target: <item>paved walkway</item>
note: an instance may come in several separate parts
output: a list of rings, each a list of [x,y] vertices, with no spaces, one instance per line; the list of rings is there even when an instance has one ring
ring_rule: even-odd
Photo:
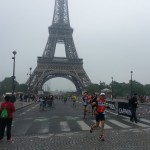
[[[38,134],[30,136],[17,136],[13,137],[13,141],[11,143],[9,142],[5,139],[1,142],[0,143],[0,150],[150,150],[150,128],[147,128],[142,130],[139,128],[140,129],[136,129],[112,130],[106,130],[105,133],[105,141],[101,142],[98,137],[99,137],[99,130],[95,130],[92,134],[88,131],[73,132],[69,133],[53,134],[42,134],[38,135]],[[15,105],[17,110],[23,106],[25,106],[30,104],[32,103],[24,102],[16,102]]]
[[[140,130],[131,130],[133,131],[126,130],[122,131],[114,130],[106,131],[105,134],[105,140],[104,142],[100,141],[98,137],[99,135],[98,130],[95,130],[95,132],[91,134],[92,133],[86,132],[67,133],[63,134],[54,134],[40,135],[26,136],[14,137],[12,143],[9,143],[5,140],[0,143],[0,149],[3,150],[86,150],[137,150],[150,150],[150,128],[148,131],[148,129],[143,132],[140,132]]]

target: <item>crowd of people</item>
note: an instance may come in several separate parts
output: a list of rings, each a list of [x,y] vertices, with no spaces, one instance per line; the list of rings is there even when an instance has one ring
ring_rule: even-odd
[[[90,94],[86,91],[81,95],[83,96],[77,96],[76,94],[70,95],[62,95],[58,97],[57,95],[57,97],[53,95],[43,95],[36,98],[36,102],[40,102],[40,107],[43,111],[46,107],[54,107],[54,100],[60,100],[65,104],[68,102],[66,101],[71,101],[74,108],[76,108],[76,102],[78,101],[82,102],[83,112],[83,119],[86,119],[88,113],[89,114],[95,118],[95,124],[92,125],[90,129],[90,133],[92,133],[95,128],[99,127],[99,125],[101,126],[100,131],[100,135],[99,137],[101,141],[104,141],[104,136],[105,116],[105,111],[108,106],[105,93],[96,93]],[[6,95],[5,97],[5,101],[1,104],[0,109],[0,141],[2,140],[4,136],[5,129],[7,126],[7,140],[10,141],[11,141],[11,127],[13,118],[13,114],[15,111],[14,103],[12,102],[12,98],[10,95]],[[129,99],[129,108],[131,111],[130,121],[137,123],[138,121],[136,114],[136,111],[138,103],[138,97],[136,93]],[[6,111],[5,109],[7,109],[7,113]]]
[[[53,95],[50,95],[46,96],[40,96],[37,100],[39,103],[40,101],[40,107],[42,110],[42,111],[47,107],[54,107],[54,96]]]

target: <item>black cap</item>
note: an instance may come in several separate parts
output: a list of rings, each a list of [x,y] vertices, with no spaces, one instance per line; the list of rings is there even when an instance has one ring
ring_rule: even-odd
[[[9,101],[10,100],[10,96],[8,95],[6,95],[5,98],[6,101]]]

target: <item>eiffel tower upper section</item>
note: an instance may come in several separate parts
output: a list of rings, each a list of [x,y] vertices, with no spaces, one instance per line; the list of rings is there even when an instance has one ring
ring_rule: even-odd
[[[64,0],[56,0],[55,2],[55,6],[53,20],[52,25],[56,26],[58,25],[59,27],[62,26],[65,28],[66,27],[70,27],[69,15],[68,10],[68,1]]]
[[[68,9],[68,1],[66,0],[55,0],[55,6],[53,19],[52,24],[49,28],[49,35],[50,35],[46,46],[43,55],[43,57],[49,57],[51,61],[54,57],[56,45],[56,43],[62,43],[66,46],[65,47],[66,58],[71,59],[78,59],[78,55],[76,51],[76,50],[72,36],[73,32],[73,30],[70,26],[70,23]]]

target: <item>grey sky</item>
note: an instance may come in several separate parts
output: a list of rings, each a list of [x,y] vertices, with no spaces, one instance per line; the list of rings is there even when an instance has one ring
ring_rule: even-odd
[[[69,13],[71,26],[74,30],[73,36],[77,52],[80,58],[83,58],[84,62],[84,68],[93,83],[99,83],[100,79],[103,82],[110,83],[112,75],[117,82],[128,82],[130,79],[130,71],[133,70],[133,79],[138,81],[143,84],[150,83],[150,72],[149,68],[150,52],[150,0],[75,0],[68,0],[69,6]],[[0,66],[1,72],[0,77],[0,81],[4,79],[4,77],[8,77],[12,76],[12,64],[13,60],[11,59],[13,50],[17,50],[16,61],[16,78],[19,83],[25,83],[28,77],[26,73],[29,73],[29,67],[35,68],[37,64],[37,56],[41,56],[44,50],[48,37],[48,26],[51,26],[54,8],[54,0],[0,0],[0,53],[1,51],[0,60]],[[55,54],[64,56],[64,51],[60,52],[58,47]],[[71,84],[68,84],[69,80],[66,85],[69,88],[75,87]],[[50,82],[54,87],[54,80]]]

